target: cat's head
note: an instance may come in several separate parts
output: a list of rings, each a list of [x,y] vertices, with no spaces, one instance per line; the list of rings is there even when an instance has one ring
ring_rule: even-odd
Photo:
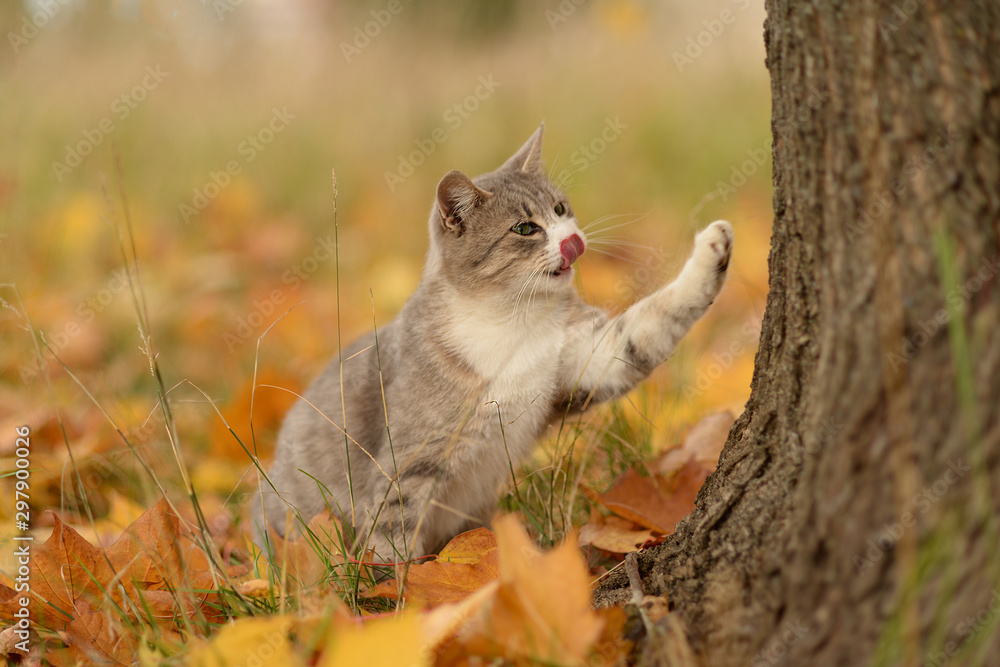
[[[471,179],[459,171],[450,172],[440,181],[430,220],[431,247],[427,270],[444,277],[461,292],[483,295],[553,294],[571,289],[572,263],[583,253],[586,243],[566,196],[549,180],[542,168],[541,157],[544,123],[519,150],[497,170]]]

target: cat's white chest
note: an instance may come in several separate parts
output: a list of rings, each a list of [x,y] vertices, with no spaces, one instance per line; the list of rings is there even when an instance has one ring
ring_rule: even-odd
[[[523,419],[532,436],[548,415],[565,334],[561,319],[561,310],[557,308],[545,309],[514,321],[498,316],[485,305],[467,302],[455,311],[449,329],[449,338],[453,347],[486,383],[483,395],[484,406],[495,411],[498,407],[504,423],[514,425]]]

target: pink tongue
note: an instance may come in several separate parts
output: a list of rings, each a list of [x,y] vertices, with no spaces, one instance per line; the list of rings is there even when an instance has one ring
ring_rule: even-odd
[[[579,256],[583,254],[585,247],[581,238],[574,233],[573,235],[562,241],[560,245],[560,251],[564,260],[559,270],[567,270]]]

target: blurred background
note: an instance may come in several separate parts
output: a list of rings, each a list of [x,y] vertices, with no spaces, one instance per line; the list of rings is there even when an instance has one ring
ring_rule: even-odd
[[[173,406],[178,447],[199,490],[230,506],[247,490],[248,457],[234,434],[266,459],[280,419],[294,397],[348,340],[392,319],[418,283],[426,247],[427,217],[439,177],[454,167],[474,176],[499,166],[544,120],[546,169],[567,192],[582,226],[615,244],[593,245],[579,263],[578,288],[587,301],[618,311],[674,276],[690,251],[694,232],[718,217],[733,221],[737,244],[729,282],[718,302],[667,364],[622,404],[587,416],[597,424],[613,410],[655,448],[671,445],[700,416],[721,409],[739,413],[747,397],[765,297],[771,213],[769,87],[764,61],[762,3],[745,1],[527,0],[322,2],[315,0],[5,0],[0,7],[3,41],[0,45],[0,297],[3,301],[0,355],[0,463],[12,470],[15,425],[33,426],[33,506],[76,509],[82,498],[67,491],[69,478],[78,479],[95,514],[122,521],[157,495],[149,476],[140,474],[116,426],[165,481],[178,478],[129,286],[134,285],[148,321],[151,347]],[[118,239],[132,229],[138,272],[124,262]],[[7,515],[13,494],[4,494],[0,504]]]

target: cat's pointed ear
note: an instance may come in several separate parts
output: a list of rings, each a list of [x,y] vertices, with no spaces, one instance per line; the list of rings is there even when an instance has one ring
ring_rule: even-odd
[[[503,165],[502,169],[531,172],[542,170],[541,156],[542,152],[542,144],[544,129],[544,121],[535,132],[521,148]]]
[[[437,203],[442,225],[445,230],[452,232],[459,236],[463,233],[468,215],[476,208],[485,203],[493,194],[478,187],[461,171],[453,170],[444,176],[437,187]]]

